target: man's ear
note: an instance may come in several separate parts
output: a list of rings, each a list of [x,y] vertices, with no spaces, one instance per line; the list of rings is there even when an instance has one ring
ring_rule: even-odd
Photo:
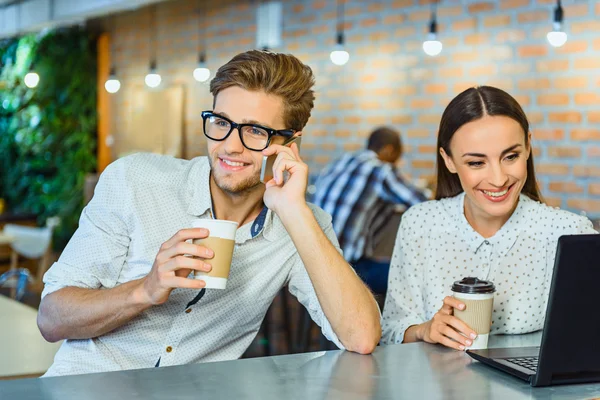
[[[457,172],[455,165],[452,159],[445,151],[441,146],[440,149],[440,154],[442,157],[447,168],[451,173],[456,174]]]

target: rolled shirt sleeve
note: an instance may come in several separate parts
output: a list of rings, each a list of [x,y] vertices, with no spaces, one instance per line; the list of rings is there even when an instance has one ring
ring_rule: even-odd
[[[312,320],[321,327],[321,331],[326,338],[331,341],[340,349],[345,349],[345,348],[335,333],[323,311],[319,302],[312,283],[299,254],[296,254],[293,260],[294,264],[291,269],[288,284],[289,290],[308,311]],[[340,254],[342,254],[335,232],[331,223],[331,217],[323,211],[312,205],[310,205],[321,228],[329,240]],[[347,266],[351,269],[351,265]]]
[[[115,286],[126,257],[129,245],[128,224],[124,211],[130,202],[123,162],[117,161],[107,168],[100,178],[95,190],[93,198],[83,211],[79,223],[79,227],[69,242],[58,261],[54,263],[44,276],[43,281],[45,286],[41,298],[62,288],[71,286],[90,289],[111,288]]]

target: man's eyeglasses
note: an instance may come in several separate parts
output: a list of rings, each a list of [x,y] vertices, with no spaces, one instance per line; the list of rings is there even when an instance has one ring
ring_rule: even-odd
[[[261,151],[267,148],[271,143],[273,136],[281,136],[288,139],[294,135],[295,130],[277,130],[254,124],[238,124],[223,116],[216,114],[211,111],[202,111],[204,135],[208,138],[215,141],[222,141],[226,140],[234,129],[238,130],[241,142],[248,149],[254,151]]]

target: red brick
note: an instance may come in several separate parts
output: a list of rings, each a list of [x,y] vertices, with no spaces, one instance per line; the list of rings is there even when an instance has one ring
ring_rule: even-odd
[[[490,42],[490,39],[489,34],[485,33],[476,33],[472,34],[466,35],[464,41],[466,45],[475,45],[486,44]]]
[[[572,182],[551,182],[548,187],[550,191],[554,192],[569,193],[582,193],[584,188]]]
[[[386,25],[394,25],[399,24],[405,21],[406,17],[402,14],[398,14],[396,15],[389,15],[385,17],[384,16],[383,23]]]
[[[434,113],[436,114],[423,114],[419,116],[418,120],[420,124],[435,124],[435,125],[439,124],[441,118],[440,114]]]
[[[596,70],[600,69],[600,55],[595,57],[579,58],[574,61],[574,68],[579,69],[592,69]]]
[[[486,64],[488,65],[483,65],[471,68],[469,71],[468,76],[473,77],[486,77],[493,76],[496,74],[496,70],[497,68],[495,64]]]
[[[525,23],[543,21],[551,21],[551,16],[549,11],[545,10],[537,10],[535,11],[522,12],[518,14],[517,19],[519,23]]]
[[[350,130],[346,130],[338,129],[340,130],[336,130],[334,134],[335,134],[336,137],[349,137],[351,136],[351,132]]]
[[[458,94],[470,88],[477,86],[477,83],[472,81],[463,81],[465,82],[460,82],[456,83],[453,87],[454,93]]]
[[[378,24],[378,19],[376,18],[369,18],[362,20],[360,24],[362,28],[363,27],[366,28],[374,26]]]
[[[412,123],[413,119],[413,117],[411,115],[407,114],[403,115],[393,115],[392,118],[392,123],[395,124],[408,124]]]
[[[565,112],[553,112],[549,113],[549,121],[555,123],[579,123],[582,121],[582,117],[581,113],[574,111],[569,111]]]
[[[496,15],[494,16],[486,17],[483,19],[483,23],[484,27],[488,28],[495,27],[502,27],[510,25],[511,19],[510,15]]]
[[[569,66],[569,60],[545,60],[543,61],[538,61],[536,64],[536,68],[538,72],[553,72],[564,71],[568,70]]]
[[[527,73],[531,71],[531,64],[529,63],[504,63],[500,66],[500,70],[503,74],[516,75],[523,74]]]
[[[379,53],[384,54],[394,55],[400,52],[400,45],[397,43],[382,43],[379,48]]]
[[[571,139],[579,141],[592,140],[600,140],[600,130],[596,129],[577,128],[571,130]]]
[[[496,35],[496,41],[499,43],[503,43],[507,42],[511,43],[523,41],[527,37],[525,31],[516,29],[504,29]]]
[[[590,123],[600,123],[600,111],[591,111],[587,113],[588,121]]]
[[[428,98],[423,98],[419,99],[413,99],[411,102],[411,107],[417,109],[429,109],[433,107],[434,103],[432,99]]]
[[[541,78],[537,79],[531,78],[527,78],[519,80],[518,87],[521,90],[535,90],[548,89],[550,86],[550,80],[547,78]]]
[[[294,14],[299,14],[303,12],[304,10],[304,6],[301,4],[295,4],[292,9]]]
[[[514,8],[522,7],[526,6],[530,4],[530,0],[504,0],[500,2],[500,8],[503,10]]]
[[[416,35],[416,28],[413,26],[407,26],[409,27],[404,27],[396,29],[394,33],[395,37],[410,37]]]
[[[462,77],[463,75],[463,69],[460,67],[444,67],[439,70],[439,76],[442,78],[455,78]]]
[[[547,55],[548,51],[548,46],[544,44],[542,45],[523,45],[518,48],[518,52],[519,56],[524,57],[541,57]]]
[[[528,112],[527,115],[529,122],[533,124],[537,124],[543,122],[544,118],[544,113],[540,112]]]
[[[321,149],[325,150],[326,151],[335,151],[337,147],[338,146],[334,143],[325,143],[320,145]]]
[[[600,3],[597,3],[596,6],[596,10],[595,8],[596,12],[595,11],[596,15],[600,15]]]
[[[422,9],[424,10],[414,11],[409,13],[407,18],[411,21],[415,22],[422,21],[426,21],[430,19],[431,13],[428,9]]]
[[[594,50],[600,50],[600,38],[593,40],[593,46]]]
[[[568,54],[585,53],[588,48],[588,42],[584,40],[580,40],[576,41],[572,40],[568,40],[566,44],[561,47],[557,48],[555,51],[560,54]]]
[[[575,88],[579,89],[588,87],[588,77],[584,76],[572,76],[568,77],[561,77],[552,79],[553,86],[557,89],[568,89]]]
[[[585,211],[589,213],[595,213],[600,212],[600,200],[582,199],[567,199],[567,205],[572,208],[579,210]]]
[[[548,154],[550,157],[565,158],[581,157],[581,148],[572,146],[550,146],[548,149]]]
[[[576,165],[573,169],[573,174],[578,177],[600,177],[600,166],[592,166]]]
[[[468,12],[472,14],[478,13],[481,12],[491,11],[495,9],[495,7],[494,3],[490,2],[479,2],[481,3],[476,3],[468,5]]]
[[[594,184],[590,184],[588,188],[590,194],[593,195],[600,195],[600,184],[596,183]]]
[[[375,101],[364,101],[360,103],[360,108],[364,110],[370,110],[379,109],[381,108],[381,104],[379,102]]]
[[[379,42],[383,42],[390,38],[390,33],[388,32],[373,32],[369,34],[369,37],[370,41],[375,43]]]
[[[534,140],[562,140],[565,136],[564,130],[560,129],[534,129],[532,135]]]
[[[470,30],[474,30],[476,26],[476,19],[474,18],[469,18],[459,21],[453,22],[452,25],[452,31]]]
[[[392,7],[395,8],[404,8],[412,6],[414,4],[414,0],[393,0],[392,3]]]
[[[573,22],[569,24],[570,28],[570,33],[576,35],[582,33],[596,32],[600,31],[600,21],[596,21],[589,19],[589,20],[577,22]]]
[[[377,3],[373,2],[368,5],[367,10],[372,13],[373,12],[378,12],[382,11],[383,7],[384,6],[380,3]]]
[[[407,137],[412,138],[426,138],[430,137],[430,131],[426,129],[408,129],[406,132]]]
[[[557,93],[553,94],[543,94],[538,96],[538,105],[547,105],[564,106],[569,104],[569,98],[568,94],[562,93]]]
[[[541,148],[534,146],[533,146],[532,150],[533,156],[537,158],[537,157],[541,157],[542,151],[541,153]]]
[[[427,84],[425,87],[425,93],[428,94],[443,94],[447,92],[448,88],[446,84]]]
[[[444,20],[450,17],[457,17],[463,15],[463,7],[459,5],[460,6],[454,6],[438,7],[437,10],[437,15],[439,19],[444,19]]]
[[[575,104],[580,105],[600,105],[600,97],[597,93],[589,92],[587,93],[576,93],[575,96]]]
[[[455,52],[452,56],[452,60],[457,64],[461,65],[467,62],[471,61],[475,61],[479,59],[479,54],[475,51],[464,51],[460,52]]]
[[[387,123],[388,118],[384,116],[370,116],[372,117],[367,117],[367,122],[372,125],[383,125]]]
[[[434,145],[422,145],[418,146],[418,152],[424,154],[436,154],[437,152],[437,147]]]
[[[587,2],[583,2],[580,4],[566,4],[563,6],[565,15],[569,17],[569,18],[580,17],[588,16],[589,14],[589,6]]]
[[[314,162],[318,163],[319,164],[328,164],[331,160],[331,156],[327,155],[318,155],[313,158]]]
[[[535,168],[537,173],[544,175],[567,175],[569,172],[569,165],[552,163],[550,164],[537,164]]]
[[[321,123],[325,125],[334,125],[338,123],[338,118],[333,116],[327,116],[329,117],[324,117],[321,119]]]
[[[348,117],[344,117],[343,121],[344,123],[353,124],[359,124],[361,121],[361,117],[357,116],[346,116]]]
[[[562,203],[562,199],[560,198],[545,196],[544,197],[544,203],[552,207],[560,207]]]
[[[428,169],[433,170],[435,166],[435,162],[430,160],[413,160],[411,164],[413,168],[422,169]]]
[[[357,151],[363,148],[364,144],[360,143],[344,143],[343,147],[345,151],[354,152],[352,151]]]

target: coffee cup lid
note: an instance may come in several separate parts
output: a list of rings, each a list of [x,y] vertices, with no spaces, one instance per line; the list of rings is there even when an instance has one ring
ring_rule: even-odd
[[[459,281],[455,281],[452,287],[453,292],[469,294],[482,294],[491,293],[495,292],[495,288],[494,284],[490,281],[481,280],[475,277],[466,277]]]

